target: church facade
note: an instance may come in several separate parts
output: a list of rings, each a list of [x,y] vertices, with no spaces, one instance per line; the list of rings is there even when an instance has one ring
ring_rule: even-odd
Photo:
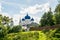
[[[34,23],[34,18],[32,18],[27,14],[24,18],[20,19],[20,20],[19,24],[23,27],[21,28],[24,29],[29,30],[29,29],[28,25],[32,23],[33,21]]]

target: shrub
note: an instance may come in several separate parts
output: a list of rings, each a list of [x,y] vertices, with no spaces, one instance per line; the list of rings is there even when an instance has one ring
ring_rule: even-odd
[[[21,27],[20,25],[16,25],[18,26],[14,26],[14,27],[10,29],[8,33],[15,33],[20,32],[22,28]]]
[[[46,40],[46,37],[44,33],[43,35],[43,33],[39,31],[40,32],[36,32],[30,31],[32,32],[25,32],[15,33],[9,34],[3,39],[6,40]]]
[[[3,38],[7,33],[7,27],[3,26],[4,25],[0,25],[0,38]]]

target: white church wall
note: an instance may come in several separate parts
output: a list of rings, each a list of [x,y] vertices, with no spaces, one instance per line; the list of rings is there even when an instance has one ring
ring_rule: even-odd
[[[30,24],[32,22],[30,20],[32,19],[26,19],[25,22],[25,24]]]
[[[29,28],[27,28],[27,24],[30,24],[35,21],[31,21],[31,18],[27,18],[27,20],[25,17],[23,21],[22,18],[20,24],[22,25],[22,29],[26,29],[29,30]]]

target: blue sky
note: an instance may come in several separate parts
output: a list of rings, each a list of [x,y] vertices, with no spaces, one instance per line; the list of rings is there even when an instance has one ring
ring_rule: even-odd
[[[0,14],[6,15],[7,16],[12,17],[16,24],[18,24],[20,18],[23,18],[27,13],[36,20],[34,21],[38,23],[40,19],[44,12],[46,12],[50,9],[48,8],[51,7],[53,12],[54,10],[54,9],[57,5],[58,4],[57,0],[0,0]],[[17,18],[18,18],[18,19],[17,20]]]

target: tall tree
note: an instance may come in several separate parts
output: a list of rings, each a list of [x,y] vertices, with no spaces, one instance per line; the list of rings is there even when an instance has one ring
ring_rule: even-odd
[[[54,25],[53,14],[52,10],[51,12],[51,7],[47,14],[47,20],[48,24],[46,25],[50,26]]]
[[[43,26],[47,25],[47,13],[44,13],[44,14],[41,19],[40,22],[41,26]]]
[[[0,13],[0,24],[1,24],[3,20],[3,17]]]
[[[8,33],[16,33],[21,31],[22,27],[19,25],[15,26],[14,27],[10,29]]]
[[[53,14],[51,10],[51,7],[50,9],[46,14],[45,12],[41,19],[40,24],[41,22],[41,26],[50,26],[54,25]]]
[[[56,24],[60,24],[60,5],[59,3],[56,7],[55,12],[55,20],[56,18],[55,22],[56,20]]]
[[[60,14],[60,5],[59,3],[56,7],[55,12],[59,12]]]

